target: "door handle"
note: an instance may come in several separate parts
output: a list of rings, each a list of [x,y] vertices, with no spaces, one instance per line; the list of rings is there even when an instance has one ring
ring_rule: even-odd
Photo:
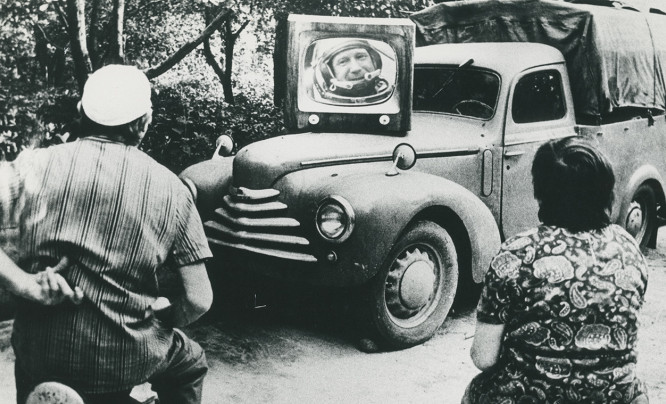
[[[518,150],[514,151],[508,151],[504,153],[504,156],[507,157],[514,157],[519,156],[525,154],[525,151],[521,150]]]

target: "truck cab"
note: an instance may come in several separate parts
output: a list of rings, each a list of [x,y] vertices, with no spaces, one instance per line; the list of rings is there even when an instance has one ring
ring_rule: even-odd
[[[532,195],[530,167],[535,151],[545,141],[558,138],[575,136],[575,119],[565,62],[560,52],[546,45],[530,43],[474,43],[423,46],[416,49],[415,58],[414,111],[413,120],[415,129],[409,133],[417,139],[426,133],[430,143],[438,137],[451,137],[438,146],[467,141],[470,149],[475,148],[480,151],[480,165],[458,173],[439,173],[448,178],[457,175],[456,181],[474,192],[491,211],[504,238],[537,223],[538,206]],[[443,169],[437,164],[432,164],[434,170]],[[524,55],[519,58],[506,58],[517,54]]]

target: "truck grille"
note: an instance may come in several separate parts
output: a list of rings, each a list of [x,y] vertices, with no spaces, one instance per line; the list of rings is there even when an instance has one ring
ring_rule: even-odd
[[[229,195],[224,196],[222,206],[216,210],[213,219],[204,223],[209,243],[285,259],[307,262],[317,262],[317,258],[308,253],[309,241],[300,235],[300,224],[296,219],[286,216],[288,206],[277,200],[280,192],[274,189],[253,190],[241,187],[237,188],[231,186]]]

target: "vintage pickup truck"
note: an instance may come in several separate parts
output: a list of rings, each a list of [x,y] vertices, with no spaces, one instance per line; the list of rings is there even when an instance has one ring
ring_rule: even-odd
[[[258,141],[229,156],[228,138],[222,140],[212,159],[186,169],[181,176],[195,195],[213,251],[222,257],[241,256],[242,270],[300,283],[336,287],[362,286],[364,306],[358,308],[386,348],[397,349],[413,346],[431,338],[448,314],[456,293],[466,293],[470,281],[480,282],[502,239],[538,223],[536,202],[533,198],[530,170],[535,149],[550,139],[583,136],[604,151],[613,164],[617,179],[613,219],[646,246],[655,245],[659,209],[665,205],[666,129],[663,98],[644,108],[627,108],[615,94],[606,95],[610,101],[597,103],[600,113],[579,125],[569,76],[579,74],[558,48],[542,43],[523,42],[434,44],[409,49],[411,20],[383,35],[367,21],[341,19],[327,27],[325,17],[313,17],[306,30],[295,29],[293,47],[295,76],[320,63],[303,64],[303,58],[326,59],[327,51],[312,50],[311,42],[324,41],[332,36],[359,43],[385,41],[391,49],[369,54],[376,61],[380,54],[384,72],[392,60],[386,81],[400,107],[394,115],[381,113],[382,100],[360,96],[320,98],[294,90],[286,112],[293,133]],[[427,10],[413,17],[421,43],[428,27],[442,28],[433,15],[451,15],[456,6],[442,3],[444,9]],[[297,97],[325,104],[320,111]],[[225,270],[223,258],[209,271]],[[290,86],[307,82],[290,75]],[[298,29],[305,16],[291,18]],[[369,122],[356,131],[352,128],[364,119]],[[515,6],[519,1],[492,1]],[[311,30],[327,32],[325,36],[312,35]],[[402,49],[393,35],[408,45]],[[616,122],[596,122],[602,118]]]

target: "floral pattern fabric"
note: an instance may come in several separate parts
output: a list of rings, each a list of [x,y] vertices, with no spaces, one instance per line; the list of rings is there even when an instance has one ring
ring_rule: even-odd
[[[564,229],[548,226],[541,226],[507,240],[491,263],[477,310],[477,319],[481,322],[506,325],[499,360],[493,368],[480,374],[472,380],[466,394],[471,403],[506,404],[549,403],[605,403],[612,404],[629,403],[646,390],[635,374],[636,360],[637,317],[647,285],[647,264],[634,239],[619,226],[611,225],[599,230],[571,233]]]

